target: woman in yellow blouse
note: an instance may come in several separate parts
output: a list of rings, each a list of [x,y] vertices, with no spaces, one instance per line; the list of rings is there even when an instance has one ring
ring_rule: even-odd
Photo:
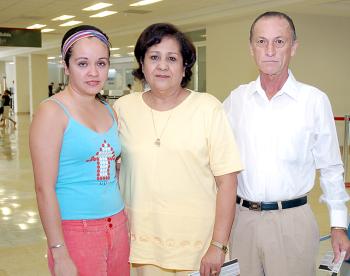
[[[120,98],[114,106],[119,118],[122,147],[120,175],[120,183],[130,221],[132,274],[148,276],[186,275],[191,271],[200,270],[201,275],[218,275],[225,258],[226,248],[235,211],[236,191],[236,172],[242,169],[233,136],[221,104],[217,99],[206,93],[198,93],[185,88],[190,80],[192,73],[191,69],[196,59],[195,47],[173,24],[159,23],[147,27],[140,36],[135,47],[135,54],[139,67],[134,72],[135,77],[147,83],[151,90],[141,93],[134,93]]]

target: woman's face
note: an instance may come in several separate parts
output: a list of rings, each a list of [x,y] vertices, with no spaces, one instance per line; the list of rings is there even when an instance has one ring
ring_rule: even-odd
[[[69,61],[69,69],[65,64],[65,72],[69,77],[69,82],[73,89],[79,93],[95,95],[102,90],[104,84],[108,77],[109,63],[109,54],[107,46],[97,38],[93,37],[87,37],[89,38],[84,38],[76,42],[72,47],[72,54]]]
[[[165,92],[171,91],[180,88],[182,79],[185,73],[182,55],[181,55],[179,43],[174,38],[170,37],[164,37],[159,44],[156,44],[150,47],[146,52],[142,68],[146,80],[150,87],[152,91]]]

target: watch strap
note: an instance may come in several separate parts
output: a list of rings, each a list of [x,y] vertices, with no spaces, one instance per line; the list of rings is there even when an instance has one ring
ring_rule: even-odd
[[[219,242],[215,241],[211,241],[211,245],[212,245],[219,248],[220,249],[226,254],[228,251],[228,247],[225,245]]]

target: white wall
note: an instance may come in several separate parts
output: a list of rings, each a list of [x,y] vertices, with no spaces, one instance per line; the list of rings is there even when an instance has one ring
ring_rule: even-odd
[[[256,78],[257,71],[251,58],[249,53],[248,42],[248,36],[251,20],[244,20],[236,22],[228,21],[230,22],[216,23],[207,25],[207,46],[206,50],[207,56],[206,72],[207,92],[211,93],[221,100],[225,99],[231,90],[232,90],[240,84],[248,82],[255,78]]]
[[[56,88],[61,81],[61,74],[62,68],[59,64],[55,63],[48,63],[48,86],[49,84],[49,83],[54,82],[54,87]]]
[[[7,87],[13,87],[13,85],[15,78],[15,67],[14,62],[6,62],[5,65],[6,84]]]
[[[346,114],[350,114],[350,84],[349,80],[350,76],[350,47],[350,33],[349,29],[350,25],[350,18],[333,17],[308,16],[294,15],[300,45],[295,58],[292,64],[292,68],[295,75],[299,80],[312,84],[327,93],[332,104],[334,114],[338,116],[342,116]]]

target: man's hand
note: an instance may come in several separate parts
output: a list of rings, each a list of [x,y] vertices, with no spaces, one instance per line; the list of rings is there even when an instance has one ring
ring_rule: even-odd
[[[331,231],[331,241],[334,254],[334,258],[333,262],[337,262],[340,258],[340,254],[342,251],[346,251],[345,259],[349,259],[350,255],[350,242],[347,235],[346,231],[342,229],[336,229],[332,228]]]

